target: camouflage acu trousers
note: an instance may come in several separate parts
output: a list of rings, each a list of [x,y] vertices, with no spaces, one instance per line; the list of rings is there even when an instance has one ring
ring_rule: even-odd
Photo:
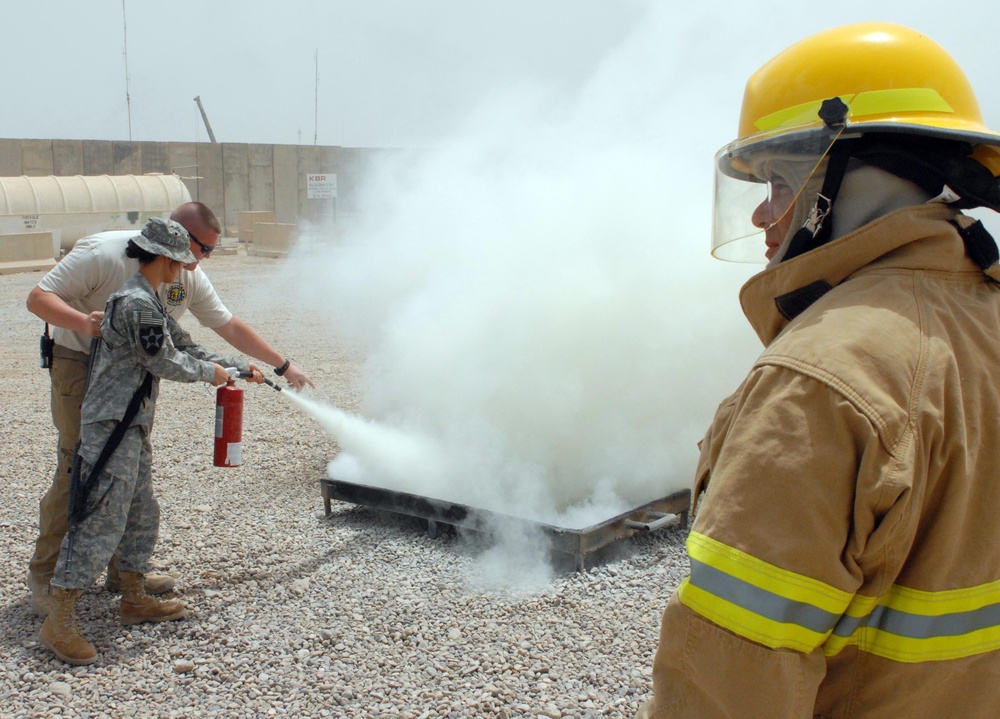
[[[70,530],[63,539],[52,584],[67,589],[88,588],[101,575],[113,555],[118,554],[118,567],[124,571],[145,572],[157,539],[159,523],[159,506],[153,490],[151,472],[152,447],[147,432],[141,426],[134,426],[127,430],[121,442],[107,463],[89,497],[86,505],[91,514]],[[84,425],[81,430],[82,475],[88,476],[100,452],[115,426],[115,422],[99,422]]]

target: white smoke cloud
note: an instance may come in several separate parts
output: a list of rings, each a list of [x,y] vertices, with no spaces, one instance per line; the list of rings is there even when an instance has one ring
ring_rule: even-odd
[[[317,238],[286,263],[301,308],[332,317],[331,332],[364,350],[363,411],[369,430],[383,428],[383,437],[357,442],[358,419],[328,426],[346,452],[330,468],[362,482],[568,526],[587,527],[627,509],[691,486],[698,443],[719,401],[734,389],[760,348],[737,307],[737,288],[756,268],[728,266],[710,258],[711,156],[732,134],[736,119],[690,113],[698,83],[679,72],[681,54],[663,50],[664,38],[680,37],[653,12],[640,34],[607,57],[585,93],[568,104],[553,103],[544,87],[516,87],[484,104],[449,148],[423,154],[403,153],[370,183],[361,224],[335,242]],[[726,96],[729,108],[738,101],[739,90]],[[307,409],[322,422],[323,407]]]

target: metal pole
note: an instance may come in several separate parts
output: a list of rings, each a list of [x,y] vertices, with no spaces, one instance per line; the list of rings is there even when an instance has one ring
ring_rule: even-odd
[[[196,96],[194,100],[197,104],[208,133],[210,141],[213,144],[217,142],[205,111],[200,99],[200,96]]]
[[[128,131],[129,141],[132,142],[132,129],[131,110],[129,84],[128,59],[127,48],[127,24],[125,12],[125,0],[122,0],[123,18],[124,46],[125,79],[126,89],[127,114],[128,118]]]
[[[318,144],[318,64],[318,47],[315,52],[315,84],[314,129],[314,146]]]

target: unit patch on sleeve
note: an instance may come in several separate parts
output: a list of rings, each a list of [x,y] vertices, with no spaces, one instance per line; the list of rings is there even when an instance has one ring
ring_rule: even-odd
[[[165,298],[164,297],[166,304],[173,306],[178,306],[182,304],[186,297],[187,292],[185,286],[178,281],[173,283],[166,289]]]
[[[139,340],[143,348],[149,355],[154,356],[159,352],[163,345],[164,341],[164,318],[160,313],[148,310],[144,310],[140,312],[139,319],[140,324],[139,331]]]

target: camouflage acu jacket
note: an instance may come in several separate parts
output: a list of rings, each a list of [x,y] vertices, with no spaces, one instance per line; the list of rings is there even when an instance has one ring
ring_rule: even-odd
[[[122,419],[132,397],[148,370],[154,377],[150,395],[142,404],[132,424],[151,428],[160,378],[183,382],[210,381],[215,377],[213,363],[248,371],[248,363],[241,358],[216,354],[193,342],[190,336],[165,310],[148,281],[141,273],[137,273],[108,299],[101,328],[102,337],[95,355],[81,417],[83,424],[102,421]]]

